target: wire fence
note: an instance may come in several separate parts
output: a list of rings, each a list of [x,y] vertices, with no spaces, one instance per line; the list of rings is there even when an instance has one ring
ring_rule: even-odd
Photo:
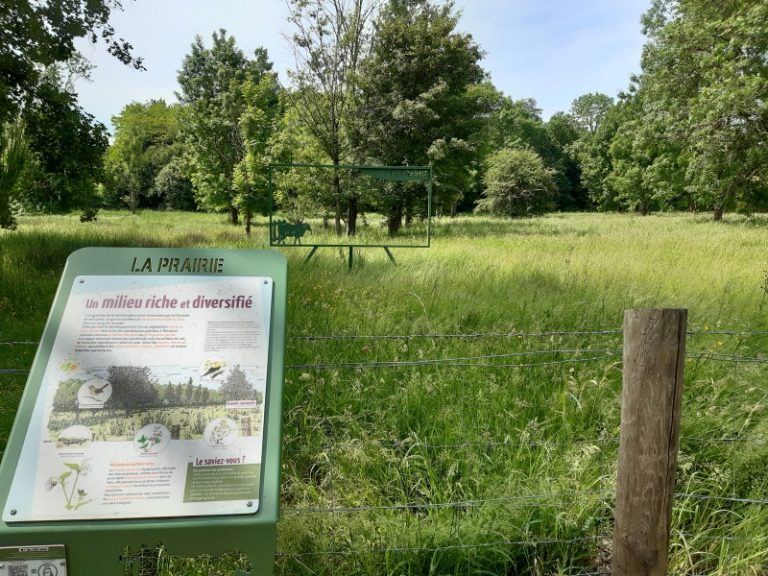
[[[565,508],[575,501],[589,501],[597,513],[591,516],[583,534],[551,538],[532,533],[518,537],[492,537],[491,531],[476,542],[456,541],[422,545],[379,543],[361,546],[352,541],[337,547],[324,547],[303,551],[278,549],[277,563],[301,563],[318,558],[332,559],[378,555],[438,554],[454,551],[467,552],[515,548],[534,549],[579,545],[591,547],[594,565],[556,572],[568,576],[610,576],[610,545],[612,534],[615,491],[609,469],[602,484],[581,489],[523,494],[496,494],[492,496],[449,500],[432,499],[379,503],[349,503],[334,493],[327,502],[303,504],[288,501],[282,508],[283,519],[307,519],[317,516],[337,517],[383,513],[426,516],[444,511],[459,513],[505,508],[530,509],[552,506]],[[492,353],[409,359],[344,359],[291,363],[285,366],[292,378],[304,379],[307,372],[450,368],[471,369],[512,369],[557,368],[596,363],[620,366],[623,352],[612,342],[607,346],[600,343],[594,347],[567,346]],[[606,449],[608,462],[619,446],[619,437],[613,433],[595,436],[543,439],[484,438],[459,442],[441,442],[408,437],[386,439],[360,438],[358,446],[397,451],[488,451],[496,449],[555,450]],[[407,334],[395,335],[295,335],[289,338],[290,347],[337,342],[412,342],[417,340],[452,341],[491,339],[537,340],[544,338],[573,338],[582,341],[594,338],[622,336],[621,329],[572,330]],[[691,503],[711,504],[721,510],[739,506],[768,507],[768,498],[742,494],[727,495],[682,490],[674,494],[675,506]],[[682,436],[680,446],[698,449],[705,445],[739,449],[745,446],[768,447],[768,435],[752,434],[726,436]],[[673,527],[672,540],[690,546],[690,542],[736,545],[764,540],[763,556],[768,556],[768,536],[721,533],[696,534]],[[700,363],[768,365],[768,350],[756,354],[699,350],[686,353],[688,361]],[[0,347],[11,352],[4,355],[6,366],[0,367],[0,376],[22,377],[29,375],[29,365],[17,359],[26,357],[37,342],[25,340],[0,340]],[[768,337],[768,331],[705,329],[687,331],[688,338],[735,337],[741,339]],[[141,551],[125,557],[126,573],[144,570],[149,574],[158,567],[147,559],[158,551]],[[318,447],[330,455],[327,464],[330,490],[332,494],[335,474],[330,460],[334,452],[345,449],[345,440]],[[683,572],[669,572],[683,576],[698,576],[693,567]],[[549,574],[545,569],[532,569],[531,574]],[[24,351],[17,356],[12,351],[17,348]]]

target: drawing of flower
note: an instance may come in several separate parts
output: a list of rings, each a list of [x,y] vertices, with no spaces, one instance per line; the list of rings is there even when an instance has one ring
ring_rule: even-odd
[[[228,418],[220,418],[210,422],[203,433],[210,446],[228,446],[234,442],[238,435],[237,425],[234,421]]]
[[[142,454],[156,454],[162,451],[167,445],[170,439],[170,433],[163,425],[157,424],[150,424],[140,429],[136,434],[134,438],[134,444],[136,449]]]
[[[79,365],[78,361],[74,358],[70,356],[69,358],[60,365],[60,369],[65,373],[70,375],[75,373],[78,369]]]
[[[87,492],[81,488],[76,488],[81,477],[87,475],[90,470],[88,463],[80,464],[69,462],[65,462],[66,470],[57,477],[49,477],[45,484],[46,491],[51,491],[58,486],[60,487],[65,501],[65,509],[69,511],[76,510],[92,501],[88,497]]]

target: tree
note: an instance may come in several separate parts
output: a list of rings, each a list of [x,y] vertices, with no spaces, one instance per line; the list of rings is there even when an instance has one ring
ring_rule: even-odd
[[[613,168],[610,150],[610,146],[614,136],[624,120],[621,108],[614,105],[605,112],[594,133],[583,129],[578,139],[569,146],[569,152],[578,161],[581,183],[593,204],[600,210],[610,210],[623,209],[623,205],[617,200],[617,194],[608,179]]]
[[[148,367],[124,366],[110,366],[107,371],[107,380],[112,388],[112,394],[109,401],[111,405],[128,410],[138,410],[155,404],[158,397],[158,391],[155,385],[156,383]]]
[[[222,384],[220,388],[220,392],[227,401],[246,400],[255,399],[256,392],[252,384],[248,380],[244,371],[240,369],[240,365],[236,365],[231,371],[226,380]]]
[[[632,85],[630,94],[623,96],[617,107],[623,119],[612,138],[609,148],[611,171],[606,178],[606,184],[616,192],[615,199],[617,203],[628,209],[637,211],[644,215],[653,210],[687,208],[688,195],[685,189],[686,156],[677,142],[666,137],[667,113],[662,109],[650,114],[653,107],[646,100],[648,95],[641,85]]]
[[[237,191],[236,204],[245,214],[246,235],[250,236],[252,216],[254,212],[267,214],[270,206],[267,166],[270,162],[272,138],[278,127],[280,112],[280,95],[277,75],[273,73],[265,73],[257,83],[250,79],[243,84],[244,111],[240,119],[240,128],[244,138],[245,157],[234,169],[234,185]]]
[[[545,167],[541,157],[532,150],[524,149],[505,148],[492,155],[488,162],[488,169],[485,176],[486,187],[483,199],[478,202],[478,211],[486,211],[496,215],[514,217],[540,215],[553,209],[556,189],[553,178],[553,171]]]
[[[192,183],[187,174],[186,166],[181,157],[176,156],[161,168],[155,177],[152,190],[154,195],[161,199],[160,207],[170,210],[187,211],[193,211],[197,208]]]
[[[184,388],[185,403],[190,406],[193,402],[194,386],[193,381],[190,376]]]
[[[155,208],[163,204],[164,200],[155,187],[155,181],[162,168],[184,152],[180,137],[179,120],[181,109],[179,105],[168,105],[162,100],[152,100],[146,103],[133,102],[123,107],[120,113],[112,118],[115,129],[114,139],[106,156],[107,184],[107,196],[112,199],[114,207],[127,204],[134,211],[142,207]]]
[[[9,122],[2,126],[0,134],[0,228],[12,229],[16,228],[16,221],[11,209],[11,200],[28,157],[27,149],[24,132],[24,123],[18,118],[15,122]]]
[[[302,222],[307,215],[330,207],[335,209],[335,200],[332,188],[332,179],[327,178],[328,170],[293,169],[272,171],[275,207],[280,209],[292,222]],[[327,163],[327,158],[319,143],[302,120],[298,110],[299,102],[285,92],[281,92],[281,115],[278,120],[278,125],[270,144],[270,154],[273,161],[285,164],[297,163],[312,164],[320,164]]]
[[[51,68],[35,90],[35,97],[28,100],[24,107],[25,134],[29,155],[21,179],[23,184],[17,187],[16,201],[27,210],[46,212],[66,212],[79,208],[89,210],[97,208],[96,185],[102,174],[104,157],[108,144],[106,128],[78,105],[76,95],[63,88],[57,71]]]
[[[457,32],[458,16],[451,1],[439,4],[426,0],[389,0],[375,21],[375,37],[371,51],[361,65],[359,81],[360,100],[355,133],[359,149],[366,153],[366,161],[387,165],[433,165],[435,205],[453,206],[472,185],[472,169],[479,156],[473,143],[490,110],[488,98],[478,98],[475,88],[485,80],[485,73],[479,64],[483,53],[470,35]],[[402,225],[403,217],[411,218],[417,199],[424,198],[423,187],[399,183],[385,188],[378,207],[387,214],[389,233],[396,234]]]
[[[662,138],[679,148],[684,159],[678,166],[685,167],[685,187],[696,207],[712,209],[715,221],[721,219],[725,210],[737,208],[751,210],[768,195],[768,153],[765,143],[768,132],[768,30],[768,4],[760,0],[734,0],[727,2],[710,2],[706,0],[655,0],[643,18],[644,32],[649,37],[643,52],[641,87],[647,94],[641,116],[643,123],[663,113]]]
[[[334,167],[338,167],[351,151],[347,126],[355,112],[355,83],[358,66],[368,47],[367,26],[379,0],[289,0],[290,22],[296,27],[293,39],[296,68],[291,74],[295,86],[292,94],[296,101],[296,111],[309,132],[315,137]],[[342,206],[346,203],[346,234],[355,236],[358,211],[358,197],[353,190],[343,190],[338,169],[333,170],[333,205],[337,235],[341,235]]]
[[[197,36],[192,44],[191,53],[185,57],[177,78],[181,88],[177,96],[184,107],[181,122],[183,138],[187,147],[192,180],[196,189],[199,203],[208,209],[227,210],[231,224],[238,224],[237,192],[234,180],[235,167],[245,158],[246,149],[240,121],[247,106],[243,91],[246,81],[258,85],[264,75],[270,72],[272,65],[264,48],[258,48],[251,60],[236,46],[234,37],[228,36],[225,29],[213,33],[211,49],[205,47],[201,37]]]
[[[588,93],[577,98],[572,102],[570,113],[582,130],[590,134],[594,135],[599,128],[601,123],[609,109],[613,106],[614,102],[612,98],[602,93]]]
[[[0,45],[0,123],[9,120],[35,92],[40,85],[40,72],[53,64],[69,61],[76,53],[74,42],[76,38],[87,37],[95,44],[100,36],[106,44],[108,52],[124,63],[142,69],[142,60],[131,55],[132,46],[121,38],[116,37],[115,31],[109,23],[109,18],[113,9],[121,9],[120,0],[80,0],[41,2],[29,0],[4,0],[0,5],[0,28],[3,32],[3,39]]]
[[[590,207],[591,203],[586,190],[581,182],[581,170],[577,159],[573,153],[572,146],[579,139],[580,133],[578,126],[574,118],[568,114],[559,112],[552,115],[546,125],[546,130],[548,138],[552,145],[550,158],[543,157],[544,163],[555,171],[555,181],[558,191],[557,210],[583,210]]]

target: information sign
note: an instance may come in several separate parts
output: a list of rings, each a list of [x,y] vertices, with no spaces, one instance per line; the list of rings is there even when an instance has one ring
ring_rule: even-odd
[[[280,433],[287,276],[286,258],[272,251],[96,248],[79,250],[69,257],[0,468],[0,547],[13,562],[34,561],[37,575],[46,561],[63,575],[67,570],[95,574],[113,570],[125,548],[162,544],[178,555],[215,554],[237,549],[249,555],[255,574],[270,574],[274,557],[275,525],[279,512]],[[60,542],[55,559],[18,557],[18,550],[40,550],[52,541]]]

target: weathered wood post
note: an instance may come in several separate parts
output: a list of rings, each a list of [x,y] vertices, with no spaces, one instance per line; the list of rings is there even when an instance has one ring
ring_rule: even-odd
[[[672,504],[678,451],[687,317],[687,310],[680,309],[625,310],[624,324],[623,383],[614,539],[613,544],[613,576],[663,576],[667,574],[669,540]]]

